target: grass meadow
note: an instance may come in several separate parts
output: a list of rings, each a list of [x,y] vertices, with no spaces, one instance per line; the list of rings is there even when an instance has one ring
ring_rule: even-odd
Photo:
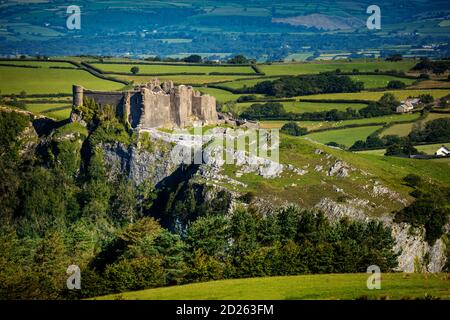
[[[99,90],[118,90],[124,86],[123,84],[111,81],[101,79],[93,75],[86,71],[80,70],[37,68],[28,68],[8,67],[0,66],[0,89],[2,94],[19,94],[22,90],[29,94],[43,94],[72,93],[72,84],[78,84],[90,89]]]
[[[320,94],[297,97],[298,98],[304,98],[318,100],[324,99],[337,100],[335,99],[352,100],[354,99],[359,100],[367,100],[376,101],[380,99],[385,93],[391,93],[395,95],[399,100],[403,100],[409,97],[416,97],[422,94],[429,94],[436,98],[440,98],[446,95],[450,94],[450,89],[426,89],[422,90],[412,89],[407,89],[405,90],[397,90],[375,91],[365,91],[353,93],[340,93]]]
[[[369,290],[366,283],[369,274],[361,273],[359,274],[327,274],[239,279],[215,281],[129,292],[101,297],[95,299],[116,300],[124,299],[131,300],[258,300],[314,300],[318,299],[335,300],[341,299],[345,300],[364,299],[423,299],[427,297],[439,297],[443,299],[450,299],[450,290],[447,274],[421,274],[387,273],[382,275],[381,290]]]
[[[405,60],[398,62],[394,62],[370,60],[365,61],[363,60],[349,62],[347,61],[316,62],[300,63],[290,63],[282,64],[276,63],[272,64],[260,65],[259,67],[267,76],[288,75],[309,74],[335,70],[339,69],[343,72],[350,72],[357,68],[360,72],[372,72],[377,69],[381,71],[387,71],[391,70],[406,71],[410,70],[416,63],[414,60]]]
[[[296,121],[299,126],[307,128],[309,130],[313,130],[331,128],[337,128],[349,125],[360,125],[378,123],[380,124],[401,121],[411,121],[419,118],[419,114],[405,114],[403,115],[391,115],[378,117],[358,119],[347,120],[337,121]],[[280,128],[289,121],[261,121],[261,127],[267,129],[271,129]]]
[[[154,74],[183,73],[203,73],[208,74],[212,72],[231,73],[241,73],[254,74],[255,72],[251,67],[247,66],[209,66],[187,65],[182,65],[144,64],[97,64],[93,63],[92,66],[101,70],[105,72],[120,72],[131,73],[130,69],[135,66],[139,68],[139,73],[146,74]]]
[[[312,133],[305,136],[312,140],[325,144],[329,142],[334,142],[350,147],[358,140],[364,140],[371,134],[375,131],[381,128],[383,126],[367,126],[363,127],[352,128],[332,130],[322,132]]]

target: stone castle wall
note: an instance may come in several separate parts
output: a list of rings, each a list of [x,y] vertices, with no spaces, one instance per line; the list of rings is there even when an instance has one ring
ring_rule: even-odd
[[[78,106],[82,105],[86,98],[94,100],[97,104],[104,105],[108,104],[115,107],[117,115],[127,119],[132,128],[142,127],[143,128],[167,128],[192,126],[196,122],[200,121],[204,124],[214,124],[218,123],[218,116],[216,110],[216,101],[214,97],[207,95],[202,96],[199,91],[194,91],[192,87],[183,85],[175,86],[169,81],[161,84],[156,79],[148,84],[136,87],[134,90],[122,92],[106,92],[87,90],[80,86],[73,86],[73,105]]]

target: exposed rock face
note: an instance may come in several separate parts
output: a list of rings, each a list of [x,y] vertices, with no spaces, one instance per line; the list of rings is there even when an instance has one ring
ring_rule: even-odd
[[[116,108],[116,113],[128,121],[132,128],[140,127],[143,128],[153,128],[162,127],[167,128],[191,126],[196,122],[200,121],[204,124],[215,124],[219,122],[218,116],[216,110],[216,101],[214,97],[207,95],[202,95],[191,87],[182,85],[175,87],[171,81],[167,81],[162,84],[155,78],[153,81],[145,85],[136,87],[133,91],[117,92],[104,92],[87,90],[80,86],[73,86],[73,106],[82,106],[85,98],[92,99],[97,103],[101,105],[109,104]],[[71,116],[73,122],[79,119],[75,116]]]
[[[392,224],[392,234],[396,242],[394,250],[401,253],[398,259],[399,264],[398,269],[405,272],[441,272],[446,262],[446,248],[444,243],[440,238],[431,247],[423,238],[424,230],[410,230],[411,226],[405,223]]]
[[[368,208],[363,204],[359,206],[342,203],[338,203],[328,198],[323,198],[316,206],[316,208],[321,210],[327,215],[330,220],[335,221],[345,217],[347,217],[353,220],[366,220],[368,219],[365,213],[364,209]]]
[[[348,165],[345,162],[341,161],[336,161],[329,170],[327,174],[329,176],[346,177],[349,175],[349,171],[350,169]]]
[[[441,272],[446,264],[446,247],[442,239],[438,239],[431,247],[424,239],[424,230],[412,230],[410,225],[405,223],[394,223],[388,215],[377,219],[392,228],[392,236],[395,241],[394,251],[400,253],[398,259],[398,271],[409,272]],[[322,210],[333,222],[347,216],[352,220],[367,220],[371,219],[367,215],[370,211],[370,207],[366,201],[356,199],[350,200],[345,203],[338,203],[328,198],[323,198],[316,206],[316,208]]]
[[[101,145],[106,163],[111,167],[111,175],[119,173],[123,173],[137,185],[147,180],[155,185],[160,182],[165,178],[171,175],[179,166],[174,164],[170,157],[171,151],[171,145],[163,142],[159,142],[155,145],[154,150],[147,150],[134,146],[127,147],[120,143],[108,144]]]

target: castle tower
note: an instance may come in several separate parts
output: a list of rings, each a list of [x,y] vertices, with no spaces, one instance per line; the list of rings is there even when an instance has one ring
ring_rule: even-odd
[[[77,85],[73,85],[72,87],[73,95],[73,106],[82,106],[83,104],[84,88],[81,86]]]

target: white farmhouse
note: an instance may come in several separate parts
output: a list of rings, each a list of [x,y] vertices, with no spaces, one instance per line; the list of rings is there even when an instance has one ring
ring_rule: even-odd
[[[443,145],[444,146],[442,146],[436,151],[435,155],[438,156],[448,156],[450,155],[450,151],[447,147]]]

